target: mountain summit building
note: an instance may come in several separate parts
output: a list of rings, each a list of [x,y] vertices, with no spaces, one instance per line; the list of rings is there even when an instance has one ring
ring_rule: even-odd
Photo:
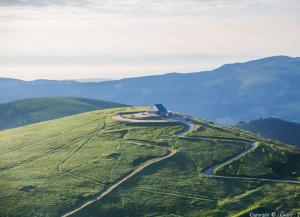
[[[169,116],[170,114],[166,108],[161,104],[156,104],[148,110],[148,113],[154,113],[158,115],[165,116]]]

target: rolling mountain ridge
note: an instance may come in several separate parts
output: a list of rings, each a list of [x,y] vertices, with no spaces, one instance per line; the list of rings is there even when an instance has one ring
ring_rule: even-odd
[[[33,98],[21,100],[3,104],[0,104],[0,130],[3,129],[18,127],[38,122],[59,118],[76,114],[84,112],[102,109],[124,107],[127,105],[105,101],[82,98],[68,97],[42,97],[40,98]]]
[[[99,82],[81,83],[73,81],[51,81],[45,80],[25,81],[6,79],[0,79],[0,92],[5,94],[0,94],[0,102],[5,102],[24,98],[42,96],[75,96],[107,100],[134,105],[150,105],[158,102],[166,105],[169,109],[196,116],[212,120],[219,123],[230,124],[236,123],[243,120],[252,120],[261,117],[267,117],[272,116],[291,121],[300,122],[300,57],[275,56],[247,62],[243,63],[228,64],[214,70],[194,73],[170,73],[162,75],[140,77],[109,81]]]

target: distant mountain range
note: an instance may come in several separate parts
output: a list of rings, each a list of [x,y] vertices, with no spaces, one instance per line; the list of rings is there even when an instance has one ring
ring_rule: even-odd
[[[30,97],[53,96],[71,96],[101,99],[133,105],[150,105],[156,103],[163,103],[168,109],[212,120],[219,123],[232,124],[242,120],[252,120],[261,117],[267,117],[271,116],[281,118],[286,120],[300,122],[300,57],[295,58],[284,56],[275,56],[242,63],[230,64],[224,65],[214,70],[194,73],[172,73],[161,75],[140,77],[109,81],[81,83],[74,81],[55,81],[47,80],[25,81],[10,79],[0,79],[0,102],[6,102]]]
[[[280,119],[274,118],[261,118],[256,120],[248,122],[241,122],[236,125],[239,128],[253,132],[265,137],[280,141],[285,143],[290,144],[296,145],[300,147],[300,124],[291,122],[288,122]]]
[[[95,82],[110,81],[114,79],[104,78],[84,78],[82,79],[73,79],[74,81],[83,82]]]
[[[18,127],[30,124],[72,115],[90,111],[102,109],[122,107],[127,105],[104,101],[88,99],[84,98],[60,97],[44,97],[42,98],[36,98],[21,100],[4,104],[0,104],[0,130],[3,129]]]

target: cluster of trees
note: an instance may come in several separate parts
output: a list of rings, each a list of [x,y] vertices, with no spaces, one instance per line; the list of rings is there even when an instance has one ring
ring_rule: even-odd
[[[270,138],[276,140],[289,144],[300,146],[300,124],[292,122],[285,121],[277,118],[262,118],[248,122],[239,122],[236,126],[239,128],[258,134],[264,137]]]

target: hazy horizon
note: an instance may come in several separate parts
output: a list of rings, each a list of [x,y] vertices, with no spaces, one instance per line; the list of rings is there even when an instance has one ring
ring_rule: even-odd
[[[96,82],[109,81],[122,79],[129,78],[133,78],[143,76],[162,75],[172,73],[194,73],[201,72],[212,71],[226,64],[230,64],[243,63],[250,61],[262,59],[271,57],[282,56],[287,56],[285,55],[277,55],[275,56],[263,57],[255,59],[250,59],[243,61],[236,62],[232,62],[224,63],[215,67],[208,69],[204,70],[192,71],[187,71],[183,72],[177,71],[170,71],[154,73],[147,73],[132,75],[125,76],[123,77],[111,78],[105,77],[107,78],[101,77],[88,77],[70,78],[66,78],[62,79],[56,78],[58,79],[45,78],[41,77],[41,78],[38,77],[30,79],[22,78],[10,77],[4,76],[0,76],[0,78],[14,79],[27,81],[44,80],[70,80],[77,81],[82,83],[89,82]],[[289,56],[287,57],[296,58],[300,58],[300,57],[296,56]]]
[[[300,34],[299,26],[300,16],[298,12],[300,8],[300,2],[292,0],[283,1],[275,0],[243,0],[239,1],[231,0],[199,0],[173,1],[169,0],[161,1],[153,0],[143,1],[129,0],[120,2],[116,0],[106,1],[75,0],[71,2],[64,0],[0,0],[0,77],[8,77],[26,80],[45,79],[67,80],[72,79],[101,78],[116,79],[173,72],[195,72],[214,69],[224,64],[240,62],[276,55],[299,56],[300,45],[298,41]]]

